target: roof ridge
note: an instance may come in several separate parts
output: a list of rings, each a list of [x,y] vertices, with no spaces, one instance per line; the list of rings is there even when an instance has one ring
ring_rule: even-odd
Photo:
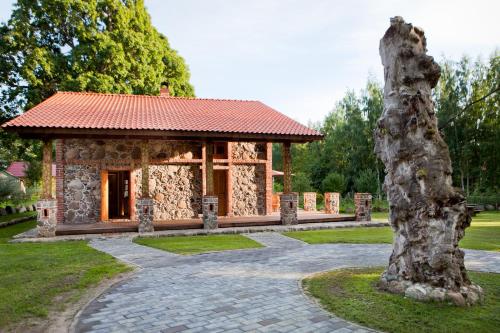
[[[201,98],[197,97],[177,96],[171,96],[149,95],[135,94],[113,93],[108,93],[90,92],[86,91],[82,92],[66,91],[57,91],[54,95],[58,94],[62,94],[71,95],[69,94],[78,95],[89,95],[112,96],[137,97],[156,98],[169,99],[176,100],[174,99],[181,100],[197,100],[220,101],[226,101],[247,102],[256,102],[263,103],[259,100],[241,99],[214,98]]]

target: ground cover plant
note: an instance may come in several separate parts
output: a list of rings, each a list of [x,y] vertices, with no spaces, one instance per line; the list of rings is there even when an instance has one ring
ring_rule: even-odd
[[[207,252],[239,249],[260,248],[262,245],[253,240],[241,235],[204,235],[202,236],[183,236],[169,237],[147,238],[136,238],[133,242],[143,245],[179,254],[187,255]]]
[[[325,230],[303,231],[286,232],[284,235],[304,241],[310,244],[339,243],[356,243],[360,244],[379,243],[392,243],[393,234],[390,227],[366,227],[362,228],[344,228]],[[500,211],[489,211],[483,212],[472,218],[471,226],[465,230],[465,237],[461,240],[460,245],[463,248],[481,250],[500,251]],[[384,217],[388,213],[375,213],[371,215],[374,220],[387,221]]]
[[[41,319],[46,318],[51,311],[62,311],[67,304],[76,301],[92,286],[96,285],[104,279],[113,277],[132,268],[117,261],[111,256],[95,250],[82,241],[74,242],[34,243],[8,243],[13,236],[36,226],[36,222],[32,220],[0,229],[0,284],[0,331],[32,331],[30,325]]]
[[[471,307],[458,307],[444,303],[424,303],[378,290],[376,285],[384,268],[364,268],[362,269],[346,269],[319,274],[303,280],[303,287],[309,294],[318,299],[327,310],[344,319],[372,328],[386,332],[398,333],[443,332],[467,333],[474,332],[492,332],[497,331],[500,321],[500,287],[500,274],[488,273],[469,272],[472,281],[482,286],[486,295],[484,304]]]

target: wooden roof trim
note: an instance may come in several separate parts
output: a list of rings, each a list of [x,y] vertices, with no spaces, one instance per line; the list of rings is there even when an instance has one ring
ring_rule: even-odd
[[[323,135],[293,135],[277,134],[245,133],[215,132],[175,131],[124,129],[79,129],[57,128],[24,127],[20,128],[4,127],[3,129],[9,132],[13,132],[24,138],[37,139],[79,138],[108,139],[116,138],[131,139],[158,139],[177,140],[200,141],[220,140],[223,141],[274,141],[279,142],[286,141],[300,143],[316,141],[323,139]]]

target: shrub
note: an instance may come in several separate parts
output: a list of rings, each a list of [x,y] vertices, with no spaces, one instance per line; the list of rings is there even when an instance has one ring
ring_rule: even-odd
[[[22,196],[23,196],[24,193],[22,193],[20,188],[20,184],[18,180],[10,177],[0,177],[0,201],[12,200],[17,199]]]
[[[346,178],[342,175],[334,172],[328,174],[322,182],[322,188],[323,192],[337,192],[341,193],[345,192],[347,184]]]
[[[311,181],[308,175],[302,172],[297,172],[292,178],[292,190],[295,192],[303,193],[304,192],[308,192],[312,190]]]
[[[372,170],[368,169],[360,172],[357,178],[355,178],[354,183],[355,190],[358,192],[371,193],[373,194],[377,193],[378,187],[378,181],[376,172]]]

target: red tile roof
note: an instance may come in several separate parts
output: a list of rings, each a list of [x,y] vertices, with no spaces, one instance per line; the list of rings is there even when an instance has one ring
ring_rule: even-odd
[[[63,92],[59,92],[18,117],[1,126],[8,129],[32,127],[39,128],[101,129],[153,130],[259,134],[302,136],[306,138],[317,139],[321,137],[320,133],[299,123],[258,101],[186,98],[155,96],[110,94]]]
[[[21,178],[26,176],[25,170],[26,171],[28,167],[28,163],[24,161],[14,161],[16,162],[12,162],[6,170],[8,173],[16,177],[20,177]],[[52,164],[52,176],[56,176],[56,164]]]

